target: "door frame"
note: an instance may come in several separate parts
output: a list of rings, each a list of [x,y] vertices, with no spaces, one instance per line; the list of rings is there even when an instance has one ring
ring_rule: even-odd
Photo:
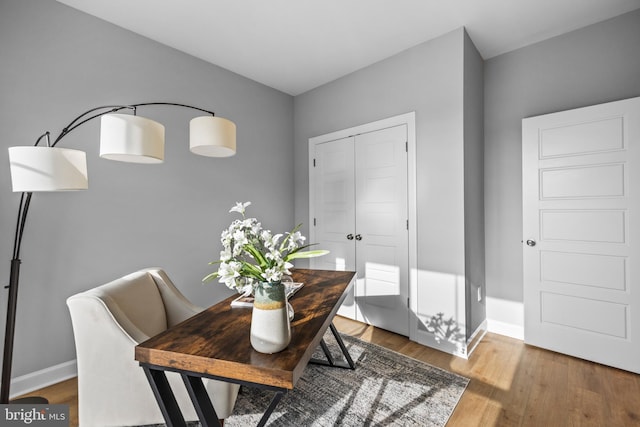
[[[322,143],[401,125],[407,125],[407,151],[408,157],[407,174],[407,190],[409,231],[408,236],[408,260],[409,270],[408,275],[409,281],[408,288],[410,304],[408,308],[410,313],[416,310],[413,295],[416,295],[417,277],[417,197],[416,150],[416,126],[415,111],[410,112],[367,123],[309,138],[308,143],[309,197],[309,206],[310,242],[315,241],[315,229],[313,223],[315,208],[315,185],[313,168],[315,145]],[[409,323],[409,339],[416,341],[415,330]]]

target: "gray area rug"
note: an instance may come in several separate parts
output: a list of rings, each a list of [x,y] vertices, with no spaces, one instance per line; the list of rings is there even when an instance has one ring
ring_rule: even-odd
[[[444,426],[449,418],[468,383],[468,379],[407,357],[379,346],[342,334],[343,339],[356,366],[355,371],[310,364],[292,392],[288,392],[280,402],[271,416],[267,425],[278,426],[370,426],[377,425],[422,426]],[[225,421],[225,427],[256,425],[274,394],[244,386],[239,396],[232,416]],[[329,332],[324,338],[334,355],[342,355],[333,337]],[[324,358],[322,351],[317,351],[314,357]]]
[[[269,419],[267,426],[314,426],[445,426],[468,383],[468,379],[353,337],[342,335],[344,341],[357,368],[352,370],[309,364],[294,389],[284,396]],[[242,387],[236,403],[233,415],[225,420],[225,427],[243,427],[256,425],[273,397],[273,393],[249,387]],[[336,360],[342,360],[339,347],[329,331],[324,337]],[[325,358],[319,348],[313,357]]]

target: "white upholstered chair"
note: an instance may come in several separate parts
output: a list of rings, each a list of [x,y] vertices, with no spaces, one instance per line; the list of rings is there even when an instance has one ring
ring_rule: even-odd
[[[87,427],[110,426],[126,426],[165,423],[143,370],[134,359],[134,346],[201,311],[181,294],[162,269],[152,268],[139,271],[93,289],[72,296],[67,299],[73,326],[77,357],[78,375],[79,425]],[[205,385],[211,397],[218,416],[223,419],[228,417],[233,410],[239,386],[218,381],[205,380]],[[166,373],[187,422],[198,419],[181,378],[176,373]]]

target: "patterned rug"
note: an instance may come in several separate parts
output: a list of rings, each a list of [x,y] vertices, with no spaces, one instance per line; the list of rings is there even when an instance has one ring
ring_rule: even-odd
[[[468,383],[468,379],[432,366],[381,347],[346,335],[341,335],[356,365],[355,371],[310,364],[297,384],[295,389],[284,396],[269,419],[267,426],[376,426],[383,425],[412,426],[444,426],[449,418]],[[232,416],[225,421],[225,427],[256,425],[271,400],[273,393],[247,387],[242,387]],[[333,336],[327,332],[325,339],[334,356],[341,354]],[[324,358],[322,351],[317,351],[314,357]]]
[[[341,335],[356,366],[355,370],[328,367],[321,365],[309,364],[293,390],[285,394],[268,420],[267,426],[295,427],[372,426],[442,426],[446,424],[468,383],[468,379],[384,348],[346,335]],[[243,427],[256,425],[273,397],[273,393],[249,387],[241,387],[232,416],[225,420],[225,427]],[[336,361],[342,360],[340,350],[332,334],[328,331],[324,338]],[[325,359],[320,347],[314,354],[314,358]],[[188,423],[189,427],[199,426],[198,422]]]

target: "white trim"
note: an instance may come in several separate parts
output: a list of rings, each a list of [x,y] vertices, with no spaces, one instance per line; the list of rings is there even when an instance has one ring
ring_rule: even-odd
[[[309,148],[319,143],[327,142],[339,139],[364,133],[371,132],[404,124],[413,125],[413,131],[409,129],[408,136],[409,140],[413,137],[415,144],[415,112],[406,113],[372,122],[359,125],[349,128],[340,130],[314,137],[309,138]]]
[[[521,302],[511,301],[503,299],[491,297],[486,297],[486,304],[488,328],[488,332],[496,333],[524,341],[524,304]]]
[[[75,359],[70,361],[17,377],[12,379],[11,384],[11,389],[10,398],[16,397],[68,379],[77,376],[77,362]]]
[[[478,327],[467,341],[467,359],[469,355],[470,356],[487,332],[487,320],[485,319]]]
[[[494,333],[505,336],[524,341],[524,327],[517,325],[504,322],[496,320],[487,319],[488,332]]]
[[[417,266],[417,202],[416,135],[416,115],[414,111],[341,130],[310,138],[308,142],[309,198],[309,222],[310,226],[309,241],[315,241],[315,229],[313,225],[315,206],[315,190],[313,168],[315,153],[315,145],[360,134],[397,126],[407,124],[407,153],[408,157],[407,180],[408,215],[409,226],[408,241],[409,275],[408,273],[409,284],[408,288],[410,304],[410,311],[417,312],[417,304],[411,296],[416,294],[417,286],[416,276]],[[414,332],[416,328],[409,323],[409,338],[414,341],[417,339]]]

